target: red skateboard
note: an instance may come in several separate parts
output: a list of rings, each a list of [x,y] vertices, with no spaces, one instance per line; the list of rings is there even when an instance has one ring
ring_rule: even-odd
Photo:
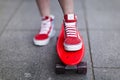
[[[86,62],[82,62],[82,60],[84,56],[84,50],[85,52],[84,48],[84,44],[83,44],[82,49],[81,49],[77,51],[69,52],[71,51],[65,51],[64,48],[63,44],[64,40],[64,25],[62,25],[62,28],[58,37],[56,49],[57,49],[57,53],[62,63],[60,64],[56,64],[56,69],[55,70],[57,74],[61,74],[65,73],[65,71],[69,70],[73,70],[77,72],[78,73],[82,74],[86,74],[87,72],[87,63]],[[83,42],[83,40],[81,41]]]

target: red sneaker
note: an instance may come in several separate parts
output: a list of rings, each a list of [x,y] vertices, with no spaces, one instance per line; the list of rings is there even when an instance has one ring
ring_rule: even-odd
[[[50,38],[54,36],[55,34],[55,32],[53,28],[54,26],[53,19],[54,21],[54,16],[49,16],[51,17],[48,16],[46,16],[42,18],[41,24],[41,28],[39,33],[35,35],[35,37],[33,39],[34,44],[40,46],[47,45],[49,42]]]
[[[64,16],[64,20],[65,32],[65,37],[64,46],[65,50],[70,51],[76,51],[81,49],[82,47],[82,43],[80,35],[77,29],[76,22],[77,24],[77,20],[75,15],[73,14],[68,14]]]

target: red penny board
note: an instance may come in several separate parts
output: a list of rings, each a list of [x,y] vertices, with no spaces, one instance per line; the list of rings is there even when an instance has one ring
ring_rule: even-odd
[[[69,51],[65,51],[64,48],[64,44],[63,46],[64,40],[64,25],[62,25],[62,28],[58,37],[57,44],[56,48],[57,46],[57,52],[60,59],[64,64],[69,65],[75,65],[81,62],[84,55],[84,50],[85,52],[84,48],[84,44],[83,44],[82,49],[81,49],[77,51],[71,51],[73,52]],[[83,40],[81,41],[83,42]]]

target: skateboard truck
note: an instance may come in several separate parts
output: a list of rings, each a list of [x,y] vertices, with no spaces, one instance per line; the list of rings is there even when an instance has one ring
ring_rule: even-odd
[[[56,64],[56,69],[55,70],[56,74],[63,74],[67,71],[73,71],[78,73],[79,74],[84,74],[84,76],[87,72],[87,63],[85,62],[80,62],[79,64],[71,66],[69,65],[60,64]]]

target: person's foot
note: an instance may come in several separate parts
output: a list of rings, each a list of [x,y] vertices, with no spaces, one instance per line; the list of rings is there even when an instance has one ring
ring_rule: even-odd
[[[77,19],[75,15],[73,14],[66,14],[68,15],[64,15],[64,23],[65,29],[64,27],[65,31],[65,37],[64,35],[65,38],[64,43],[64,47],[66,51],[76,51],[81,49],[82,47],[82,43],[80,35],[77,29],[77,24],[76,26],[77,22]]]
[[[43,46],[48,44],[50,40],[50,38],[54,36],[55,34],[55,32],[53,28],[54,26],[54,21],[53,23],[54,17],[55,16],[46,16],[42,18],[41,24],[41,28],[38,34],[35,35],[33,39],[34,44],[39,46]]]

